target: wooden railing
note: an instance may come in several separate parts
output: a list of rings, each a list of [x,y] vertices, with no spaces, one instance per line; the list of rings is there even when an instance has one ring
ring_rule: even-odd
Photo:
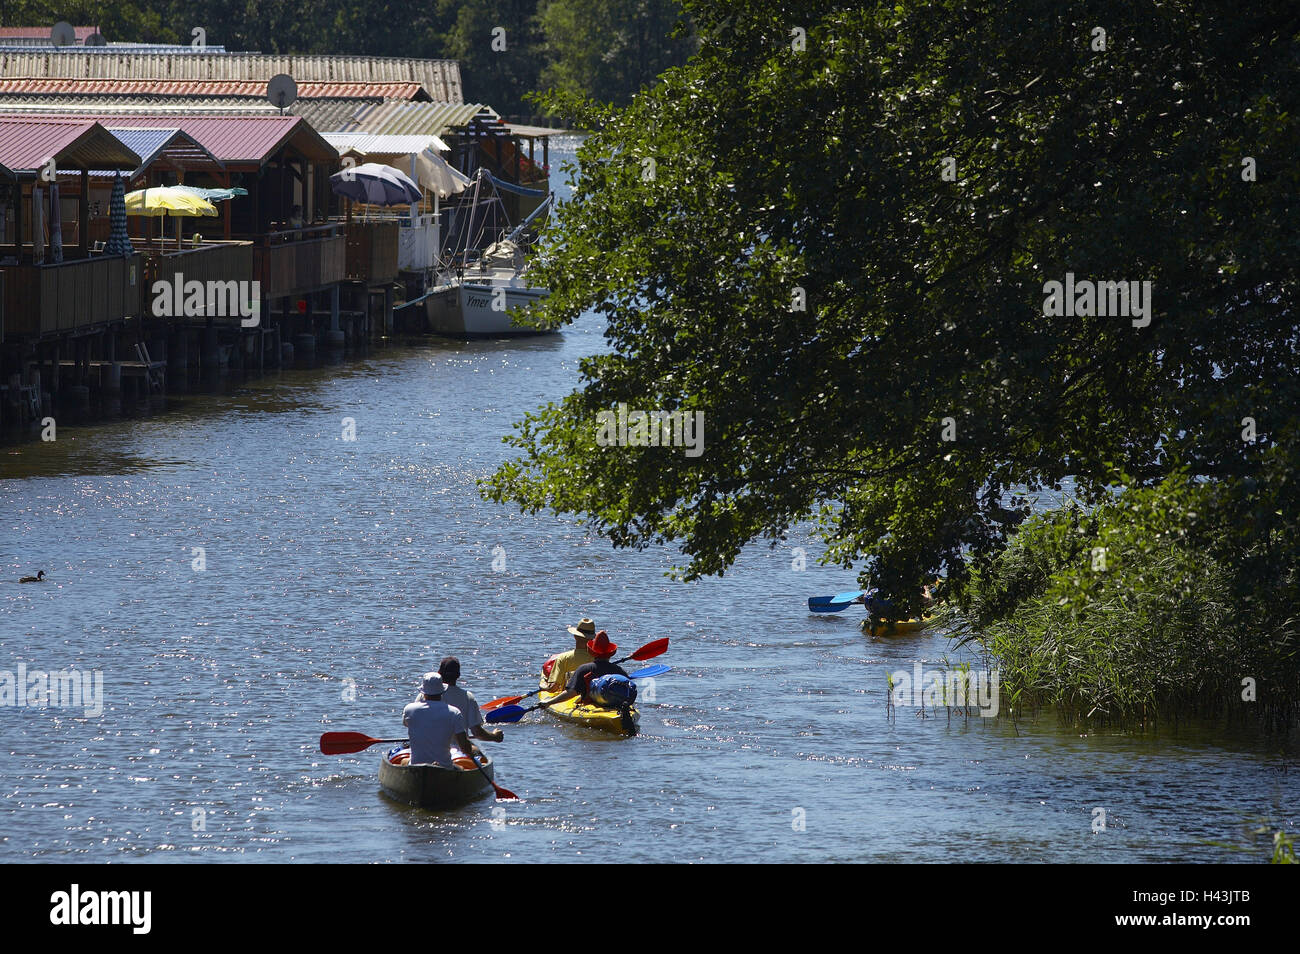
[[[398,271],[399,221],[394,218],[374,221],[352,221],[345,224],[346,246],[346,271],[348,280],[365,282],[369,284],[381,284],[395,281]]]
[[[254,248],[255,278],[260,281],[263,297],[274,298],[306,292],[344,281],[346,277],[346,257],[345,238],[337,224],[295,229],[265,235]]]
[[[145,284],[142,255],[100,257],[52,264],[25,264],[4,266],[4,311],[6,336],[39,337],[60,332],[77,331],[140,315],[144,299]]]
[[[198,247],[148,255],[146,266],[146,315],[156,317],[196,317],[241,320],[248,315],[254,298],[261,298],[260,289],[256,288],[254,249],[251,241],[227,242],[210,241]],[[199,282],[203,292],[202,315],[186,314],[192,308],[193,298],[185,289]],[[155,284],[158,280],[167,283],[167,287],[155,292]],[[159,295],[171,295],[171,301],[159,301]]]

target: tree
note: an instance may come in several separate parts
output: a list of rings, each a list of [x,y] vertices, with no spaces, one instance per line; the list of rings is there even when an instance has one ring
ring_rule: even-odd
[[[779,540],[794,523],[814,519],[834,563],[872,557],[869,579],[911,608],[920,582],[945,569],[956,582],[1001,551],[1025,511],[1024,494],[1074,477],[1086,502],[1118,485],[1151,486],[1178,469],[1232,488],[1218,517],[1226,528],[1262,499],[1294,499],[1300,360],[1295,321],[1300,86],[1291,77],[1300,11],[1220,2],[1067,6],[1043,0],[990,4],[809,3],[794,13],[777,0],[734,3],[694,0],[686,5],[701,38],[700,53],[622,111],[588,108],[597,132],[581,147],[575,199],[562,210],[539,274],[552,291],[540,321],[564,322],[591,308],[607,319],[610,352],[583,362],[581,390],[526,417],[509,441],[521,452],[483,485],[489,498],[584,515],[617,546],[680,545],[687,578],[723,572],[751,539]],[[633,409],[704,412],[707,449],[698,458],[664,447],[600,446],[597,415],[622,403]],[[1048,281],[1151,281],[1151,316],[1049,315]],[[1254,444],[1242,439],[1245,417],[1260,421]]]
[[[523,112],[523,95],[536,89],[541,64],[536,21],[536,0],[440,0],[439,13],[454,17],[444,43],[444,55],[461,63],[466,101],[488,103],[505,115]]]
[[[637,91],[652,84],[659,74],[668,68],[682,65],[694,50],[695,42],[683,22],[680,4],[672,0],[551,0],[540,5],[538,16],[547,56],[540,83],[558,90],[621,105],[626,104]]]

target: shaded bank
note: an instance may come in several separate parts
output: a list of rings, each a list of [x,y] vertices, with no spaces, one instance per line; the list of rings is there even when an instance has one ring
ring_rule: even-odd
[[[1132,726],[1196,717],[1251,723],[1275,730],[1294,726],[1300,707],[1300,666],[1295,575],[1287,567],[1289,551],[1273,533],[1252,532],[1242,553],[1213,517],[1223,487],[1173,479],[1156,488],[1126,491],[1090,511],[1072,504],[1027,520],[1004,552],[977,570],[959,602],[972,631],[999,663],[1007,699],[1015,706],[1052,705],[1069,718]]]

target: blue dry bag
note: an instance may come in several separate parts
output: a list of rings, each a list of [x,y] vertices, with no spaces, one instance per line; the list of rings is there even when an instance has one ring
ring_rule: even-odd
[[[616,674],[610,674],[591,679],[587,695],[595,704],[608,707],[620,707],[634,703],[638,692],[635,683],[627,677]]]

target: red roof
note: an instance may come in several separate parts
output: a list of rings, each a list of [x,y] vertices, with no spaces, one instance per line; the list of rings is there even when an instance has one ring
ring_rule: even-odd
[[[156,127],[179,128],[198,142],[217,159],[226,164],[264,163],[283,145],[292,138],[300,136],[299,145],[309,149],[314,147],[319,159],[335,158],[338,153],[300,116],[195,116],[150,114],[103,117],[77,117],[83,119],[102,118],[113,127]]]
[[[158,96],[266,97],[267,85],[265,81],[222,80],[74,79],[49,78],[0,78],[0,94]],[[319,82],[308,81],[297,84],[299,98],[377,98],[410,100],[427,96],[419,83],[358,82]]]
[[[106,169],[121,168],[134,169],[140,158],[97,122],[91,119],[67,118],[0,117],[0,165],[15,171],[32,171],[41,169],[53,158],[57,163]]]
[[[51,39],[52,31],[52,25],[42,27],[0,27],[0,39]],[[86,38],[100,31],[97,26],[74,26],[76,42],[83,45]]]

